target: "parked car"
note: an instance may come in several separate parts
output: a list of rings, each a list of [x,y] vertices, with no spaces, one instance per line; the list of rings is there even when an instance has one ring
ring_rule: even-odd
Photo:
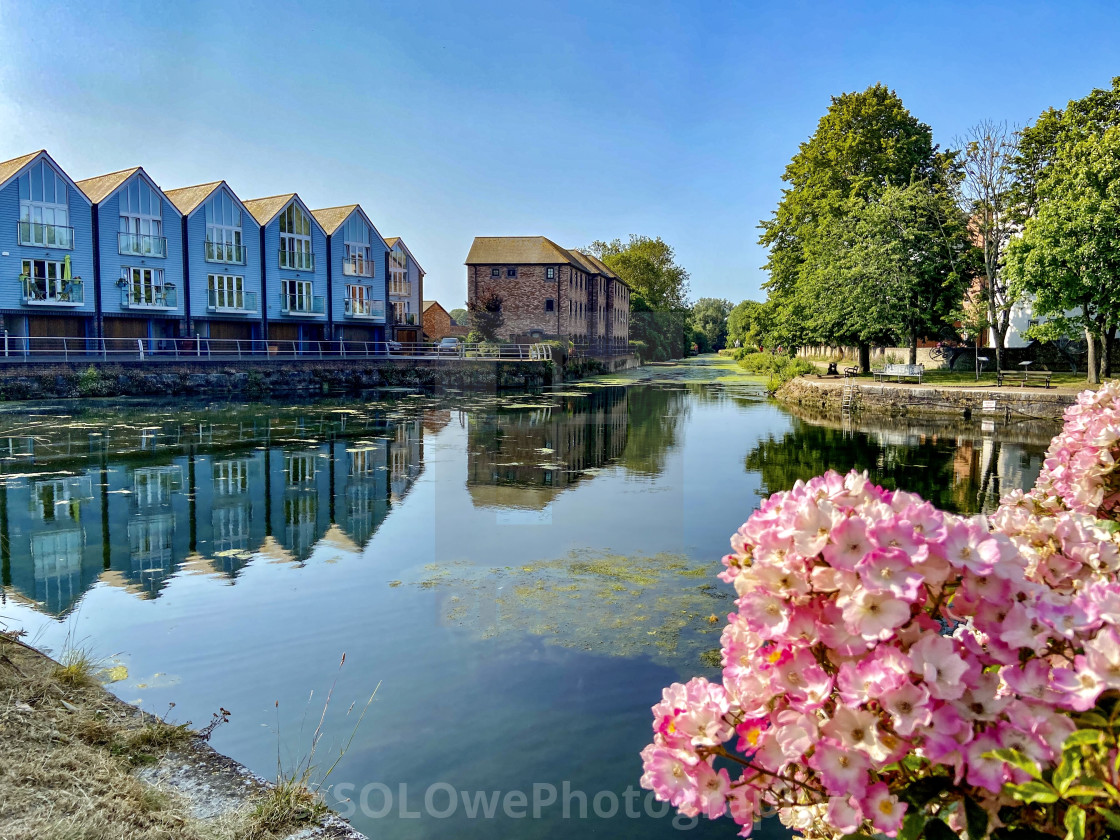
[[[438,355],[459,355],[461,347],[459,340],[451,335],[440,340],[437,349]]]

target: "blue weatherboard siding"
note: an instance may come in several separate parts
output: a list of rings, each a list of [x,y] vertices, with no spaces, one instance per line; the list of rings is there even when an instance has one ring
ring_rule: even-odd
[[[99,225],[99,253],[101,280],[102,313],[109,316],[125,314],[149,317],[184,317],[186,293],[183,276],[181,215],[173,203],[160,194],[163,236],[166,240],[166,257],[123,255],[119,253],[118,241],[121,192],[137,179],[143,179],[142,173],[138,172],[97,205]],[[122,290],[116,285],[124,267],[162,269],[165,283],[173,283],[176,288],[176,307],[172,309],[127,308],[121,306]],[[92,294],[92,283],[87,289],[87,294]]]
[[[20,210],[18,178],[12,178],[0,192],[0,310],[10,314],[14,312],[36,316],[62,315],[67,316],[90,316],[94,315],[92,208],[84,194],[74,186],[68,185],[69,224],[74,230],[74,249],[52,248],[40,246],[21,246],[19,242],[18,225]],[[73,276],[82,278],[84,291],[84,303],[81,307],[30,305],[23,304],[22,291],[18,279],[22,270],[22,259],[43,259],[63,261],[66,256],[70,256]],[[17,326],[9,322],[9,332],[18,332]],[[35,165],[42,158],[35,158]]]
[[[209,274],[224,274],[244,277],[244,291],[255,293],[258,297],[258,310],[263,300],[261,282],[260,226],[247,210],[242,210],[242,242],[244,246],[246,260],[244,265],[210,262],[206,260],[206,204],[220,193],[224,192],[233,198],[237,197],[223,184],[190,214],[187,221],[187,246],[192,318],[197,321],[210,320],[243,321],[259,324],[261,316],[259,311],[255,314],[239,314],[226,311],[209,311]],[[208,333],[196,326],[196,330],[204,336]]]
[[[323,315],[314,317],[305,315],[290,316],[281,313],[281,280],[312,280],[312,295],[326,297],[327,293],[327,259],[326,234],[305,206],[304,210],[311,219],[311,237],[315,271],[296,271],[280,267],[279,257],[280,245],[280,213],[264,226],[264,253],[261,257],[266,261],[267,317],[269,322],[280,321],[291,323],[326,324],[325,310]],[[339,322],[339,311],[335,312],[335,322]]]
[[[370,299],[383,301],[387,312],[388,308],[386,293],[387,286],[386,271],[388,248],[374,227],[371,234],[371,262],[373,269],[373,277],[358,277],[344,274],[345,256],[345,232],[346,224],[344,221],[330,237],[330,256],[332,271],[332,286],[333,326],[338,327],[384,326],[385,320],[347,318],[345,314],[346,285],[361,285],[370,288]],[[360,212],[356,209],[351,213],[365,222]]]

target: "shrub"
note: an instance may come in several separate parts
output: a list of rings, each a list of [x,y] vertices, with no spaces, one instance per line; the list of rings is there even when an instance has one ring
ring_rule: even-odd
[[[813,372],[815,368],[812,364],[800,358],[761,352],[747,352],[737,357],[740,366],[751,373],[767,376],[770,380],[769,387],[771,391],[775,390],[783,384],[798,376]],[[746,348],[738,348],[735,353],[739,353]]]

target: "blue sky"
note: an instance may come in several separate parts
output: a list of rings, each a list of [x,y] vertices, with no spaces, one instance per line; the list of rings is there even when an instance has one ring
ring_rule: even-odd
[[[453,308],[465,299],[464,259],[473,236],[545,234],[568,248],[635,233],[663,236],[692,275],[692,297],[758,298],[765,254],[757,244],[757,222],[771,213],[780,195],[782,169],[827,108],[830,96],[881,82],[893,87],[944,146],[981,118],[1030,123],[1044,107],[1063,104],[1120,75],[1120,13],[1115,2],[808,2],[370,3],[144,2],[63,3],[0,0],[0,161],[45,146],[76,180],[140,164],[166,189],[225,178],[244,199],[295,191],[313,208],[360,202],[385,236],[402,236],[427,272],[425,295]]]

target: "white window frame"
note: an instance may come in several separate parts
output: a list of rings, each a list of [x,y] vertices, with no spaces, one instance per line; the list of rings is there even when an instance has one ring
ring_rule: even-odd
[[[21,265],[22,270],[21,277],[27,278],[27,285],[24,290],[24,294],[36,300],[64,300],[66,287],[63,278],[64,261],[37,259],[23,259]],[[42,268],[42,274],[35,273],[38,268]],[[27,294],[33,287],[34,295]]]
[[[372,260],[372,229],[355,213],[346,223],[344,227],[344,274],[355,276],[375,277],[375,266]]]
[[[280,241],[280,252],[279,261],[280,267],[292,270],[313,270],[312,227],[310,217],[297,202],[293,201],[279,215]]]
[[[165,285],[163,269],[146,266],[122,266],[122,277],[126,280],[125,290],[128,296],[129,305],[136,306],[167,306],[166,297],[167,289]]]
[[[239,310],[246,310],[245,300],[244,277],[240,275],[216,274],[208,274],[208,292],[213,295],[214,309]]]
[[[73,249],[73,233],[70,223],[68,209],[69,183],[45,160],[40,160],[18,177],[18,192],[20,201],[19,232],[18,242],[22,245]],[[45,191],[48,173],[51,189],[49,200]],[[58,200],[59,189],[62,193],[62,202]]]
[[[313,312],[313,281],[303,280],[283,279],[281,283],[282,309],[289,312],[304,312],[309,313]],[[302,302],[306,305],[302,307],[293,307],[292,302]]]
[[[164,256],[166,248],[153,249],[153,239],[163,237],[162,224],[162,201],[159,196],[144,179],[139,177],[119,193],[119,233],[137,237],[149,237],[147,248],[140,244],[126,253],[150,256]],[[132,189],[135,185],[137,194],[132,196]],[[147,198],[148,210],[143,210]],[[136,207],[132,206],[133,197],[136,201]]]
[[[206,240],[204,244],[206,261],[239,264],[245,264],[245,251],[243,243],[243,212],[240,207],[223,188],[207,199],[205,208]]]

